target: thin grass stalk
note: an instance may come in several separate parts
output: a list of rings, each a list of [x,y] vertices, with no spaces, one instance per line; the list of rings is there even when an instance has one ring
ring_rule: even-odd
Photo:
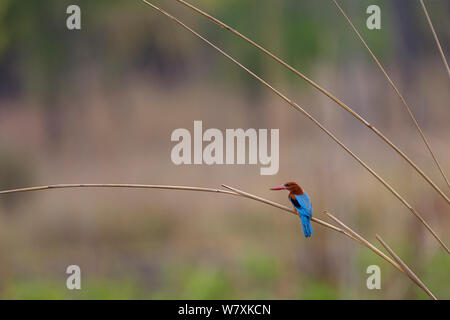
[[[185,186],[163,185],[124,184],[59,184],[55,185],[50,185],[6,190],[0,191],[0,195],[53,190],[58,189],[70,189],[93,188],[107,188],[130,189],[154,189],[171,190],[192,191],[212,193],[222,194],[236,196],[253,200],[269,205],[294,215],[298,216],[297,211],[291,208],[235,188],[224,184],[221,186],[229,190],[226,190],[212,188]],[[319,224],[331,230],[338,232],[363,245],[364,245],[402,272],[404,270],[392,260],[347,226],[343,225],[345,229],[342,229],[315,217],[310,218],[315,223]],[[330,213],[326,213],[332,217]]]
[[[218,193],[231,194],[235,195],[235,193],[223,190],[218,189],[197,187],[181,186],[161,185],[154,185],[132,184],[58,184],[54,185],[50,185],[33,187],[6,190],[0,191],[0,195],[38,191],[48,190],[55,189],[65,189],[88,188],[115,188],[138,189],[168,189],[172,190],[195,191],[201,191],[205,192]]]
[[[255,200],[272,206],[291,213],[296,214],[294,210],[282,205],[266,199],[247,193],[238,190],[228,186],[222,185],[226,188],[233,191],[212,188],[198,187],[184,186],[162,185],[127,184],[57,184],[55,185],[51,185],[31,187],[7,190],[0,191],[0,195],[5,195],[10,194],[51,190],[60,189],[69,189],[92,188],[107,188],[130,189],[155,189],[170,190],[193,191],[224,194],[243,197]],[[352,236],[341,229],[319,219],[314,218],[313,221],[323,226],[346,235],[352,238]]]
[[[397,262],[401,266],[404,271],[404,273],[428,295],[431,299],[436,300],[438,300],[437,299],[421,280],[417,277],[415,273],[400,259],[398,255],[396,255],[394,251],[385,243],[381,237],[377,234],[376,237],[378,240],[385,248],[389,253]]]
[[[140,0],[181,26],[185,29],[216,50],[229,60],[235,64],[272,91],[291,106],[309,119],[350,155],[361,165],[367,170],[380,182],[415,216],[419,219],[419,220],[433,236],[448,254],[450,254],[450,250],[431,227],[413,207],[388,183],[382,178],[370,167],[347,147],[335,136],[310,114],[297,104],[271,85],[235,59],[224,51],[199,34],[191,28],[172,15],[149,2],[145,0]]]
[[[351,234],[354,238],[359,240],[366,247],[374,252],[379,256],[388,262],[397,269],[401,272],[404,273],[404,271],[399,264],[394,261],[364,238],[349,227],[337,218],[330,213],[326,211],[325,212],[325,213],[329,218],[333,220],[339,225],[346,231]]]
[[[223,187],[231,191],[244,197],[258,201],[280,209],[290,213],[294,215],[298,216],[298,212],[292,208],[288,207],[266,199],[262,198],[240,190],[226,185],[222,183],[222,187]],[[359,240],[343,230],[332,225],[320,219],[313,217],[310,220],[321,225],[327,227],[343,234],[353,239],[354,240],[359,241]]]
[[[450,189],[450,183],[441,165],[432,149],[430,144],[413,113],[402,94],[378,59],[370,48],[353,23],[349,17],[338,3],[336,0],[332,0],[336,6],[348,23],[352,29],[369,53],[379,68],[382,72],[392,88],[396,94],[399,98],[414,124],[422,139],[430,153],[435,163],[446,183]]]
[[[193,10],[223,28],[229,31],[249,43],[298,76],[325,95],[361,122],[377,135],[395,151],[424,178],[441,197],[450,205],[450,199],[443,192],[428,176],[425,172],[421,169],[402,151],[389,139],[384,134],[371,124],[364,118],[331,93],[293,67],[283,60],[275,55],[271,52],[252,40],[226,24],[191,4],[183,0],[175,0]],[[141,0],[144,2],[150,5],[146,0]]]
[[[450,69],[446,58],[439,39],[435,30],[432,22],[427,9],[425,5],[423,0],[420,0],[421,5],[431,30],[443,62],[446,68],[448,75],[450,79]]]
[[[335,226],[331,225],[337,231],[343,234],[361,244],[365,246],[399,270],[399,271],[404,272],[398,264],[361,236],[338,220],[338,223],[341,223],[343,229],[336,228]],[[222,184],[222,188],[223,187],[241,195],[247,198],[253,199],[265,203],[294,214],[298,216],[298,212],[294,209],[289,208],[271,201],[266,200],[235,188]],[[311,216],[311,221],[324,225],[322,220]],[[330,216],[334,218],[330,213],[326,212]]]
[[[435,296],[431,292],[397,255],[393,251],[392,249],[387,246],[377,234],[376,236],[377,238],[389,253],[394,259],[393,260],[387,256],[367,240],[358,234],[329,212],[325,211],[327,215],[345,230],[359,240],[361,243],[381,257],[407,276],[417,285],[427,293],[432,299],[437,300]]]

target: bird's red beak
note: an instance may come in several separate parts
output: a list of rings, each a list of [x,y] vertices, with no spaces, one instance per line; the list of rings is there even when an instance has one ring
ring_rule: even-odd
[[[284,185],[280,185],[280,186],[269,189],[271,190],[286,190],[286,187]]]

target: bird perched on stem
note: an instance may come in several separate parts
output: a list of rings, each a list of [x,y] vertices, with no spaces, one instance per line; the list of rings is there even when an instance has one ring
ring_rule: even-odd
[[[311,224],[311,218],[313,214],[312,208],[311,201],[308,195],[304,193],[301,187],[297,183],[293,182],[288,182],[283,185],[270,189],[273,190],[286,190],[290,191],[288,198],[298,213],[301,220],[304,235],[307,239],[312,236],[313,232]]]

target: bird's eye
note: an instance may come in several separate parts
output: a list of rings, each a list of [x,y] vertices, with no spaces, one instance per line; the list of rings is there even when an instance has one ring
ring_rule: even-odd
[[[285,184],[285,187],[289,187],[291,185],[289,184]]]

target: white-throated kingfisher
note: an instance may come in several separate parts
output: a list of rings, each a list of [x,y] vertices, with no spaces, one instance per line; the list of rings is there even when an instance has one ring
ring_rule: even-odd
[[[283,185],[270,189],[273,190],[286,190],[290,191],[288,198],[293,205],[299,216],[300,217],[305,237],[308,238],[312,236],[313,232],[311,224],[311,217],[313,216],[313,212],[310,198],[307,194],[303,192],[302,188],[295,182],[288,182]]]

